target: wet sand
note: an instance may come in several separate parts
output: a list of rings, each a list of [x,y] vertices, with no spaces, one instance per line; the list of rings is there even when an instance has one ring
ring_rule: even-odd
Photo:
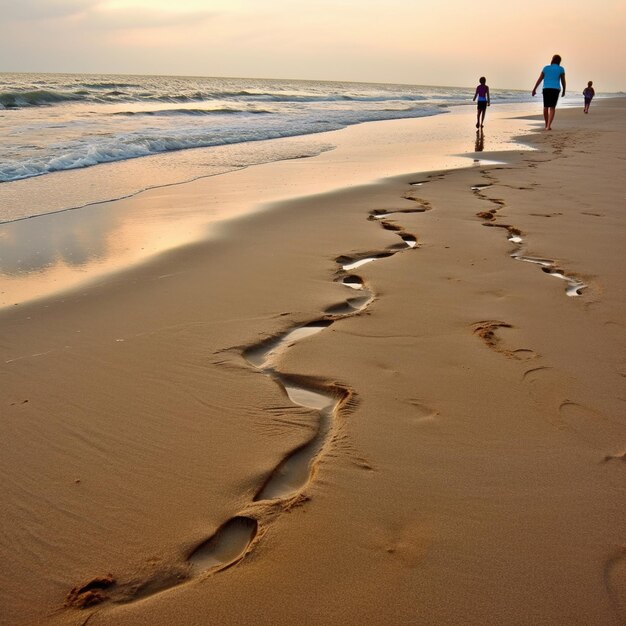
[[[587,117],[579,109],[559,110],[553,133],[533,133],[525,139],[538,150],[486,154],[504,163],[397,176],[376,183],[279,202],[269,208],[220,223],[217,236],[164,253],[152,261],[58,296],[1,311],[4,405],[1,436],[3,568],[0,601],[4,623],[115,624],[219,623],[620,624],[626,617],[626,420],[623,407],[624,353],[624,100],[596,103]]]

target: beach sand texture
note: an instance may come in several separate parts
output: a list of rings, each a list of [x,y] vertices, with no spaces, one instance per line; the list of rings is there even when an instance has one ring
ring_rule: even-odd
[[[111,624],[623,624],[626,620],[626,416],[624,410],[624,217],[625,100],[599,102],[588,117],[580,109],[558,110],[554,131],[526,139],[538,150],[489,155],[506,163],[391,178],[374,184],[289,201],[225,224],[216,239],[178,249],[82,290],[0,311],[3,397],[1,432],[0,624]]]

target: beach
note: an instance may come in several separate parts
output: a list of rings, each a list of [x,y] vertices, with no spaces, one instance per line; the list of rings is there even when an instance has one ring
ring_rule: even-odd
[[[4,395],[0,437],[2,482],[0,616],[1,624],[484,624],[622,624],[626,618],[626,419],[624,401],[624,98],[595,102],[588,117],[579,108],[559,109],[552,133],[539,132],[538,104],[487,112],[484,153],[474,135],[474,109],[417,120],[378,121],[343,129],[335,149],[151,190],[127,198],[5,225],[4,242],[20,241],[14,256],[47,233],[73,233],[89,261],[13,276],[3,284],[1,360]]]

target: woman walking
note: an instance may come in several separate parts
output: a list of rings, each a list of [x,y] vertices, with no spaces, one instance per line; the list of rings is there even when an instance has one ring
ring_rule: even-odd
[[[565,96],[566,90],[565,70],[560,64],[562,58],[558,55],[554,55],[552,59],[551,64],[544,67],[532,91],[532,96],[536,95],[537,88],[543,80],[543,92],[544,110],[545,130],[550,130],[555,114],[557,102],[562,85],[562,96]]]

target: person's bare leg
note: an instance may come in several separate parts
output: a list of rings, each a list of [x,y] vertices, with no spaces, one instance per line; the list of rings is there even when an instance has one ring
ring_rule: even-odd
[[[556,107],[550,107],[548,110],[548,114],[546,122],[546,130],[551,130],[551,125],[553,121],[555,114]]]
[[[548,113],[549,109],[546,107],[545,106],[543,112],[545,124],[545,129],[548,129]]]
[[[481,113],[481,121],[480,125],[482,129],[484,122],[486,112],[486,110],[482,110]]]

